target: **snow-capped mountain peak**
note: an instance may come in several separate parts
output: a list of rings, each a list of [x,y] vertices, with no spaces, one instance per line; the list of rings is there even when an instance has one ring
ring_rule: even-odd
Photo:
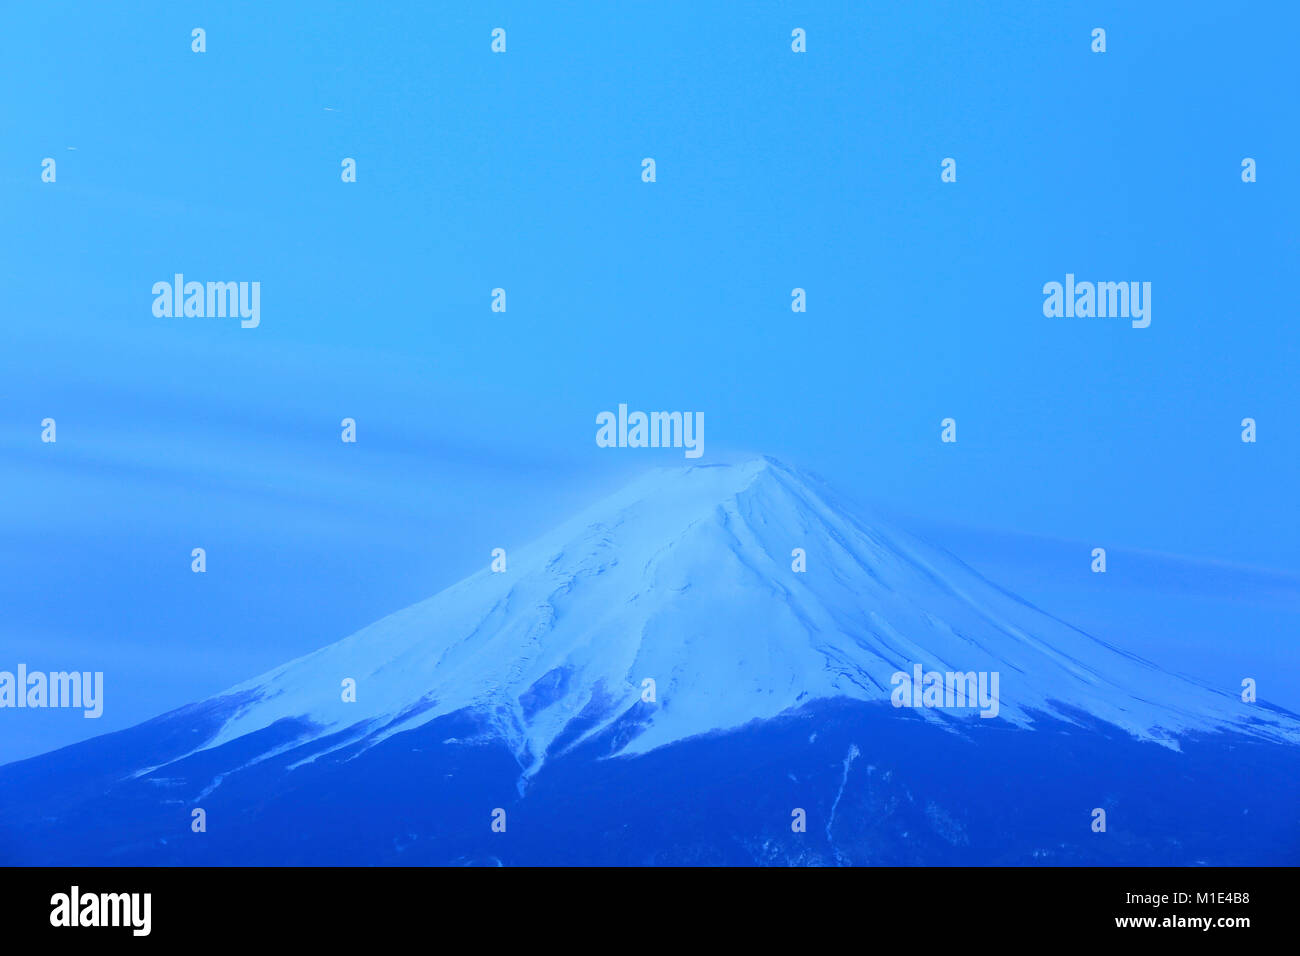
[[[874,519],[852,518],[818,482],[766,457],[736,463],[656,470],[593,506],[527,547],[511,551],[506,573],[481,572],[328,646],[222,694],[245,701],[206,747],[219,745],[288,717],[309,722],[313,735],[366,745],[466,707],[483,713],[514,750],[527,775],[538,771],[547,755],[615,729],[613,753],[637,754],[691,736],[772,717],[820,697],[889,701],[895,672],[929,671],[998,673],[999,718],[1030,729],[1037,713],[1072,720],[1083,714],[1172,747],[1184,732],[1233,730],[1283,740],[1300,740],[1295,720],[1177,677],[1045,614],[989,582],[958,560]],[[356,681],[356,702],[343,702],[340,687],[346,677]],[[794,549],[803,549],[807,570],[794,571]]]

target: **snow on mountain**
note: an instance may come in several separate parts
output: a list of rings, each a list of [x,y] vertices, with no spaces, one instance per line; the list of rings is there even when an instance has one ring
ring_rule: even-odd
[[[816,699],[840,697],[888,701],[895,671],[997,671],[1000,675],[1000,719],[1032,729],[1037,714],[1072,721],[1082,712],[1141,738],[1176,748],[1180,734],[1231,730],[1276,741],[1300,743],[1300,723],[1291,716],[1188,681],[1053,618],[986,580],[956,559],[874,519],[851,518],[818,483],[767,457],[734,464],[656,470],[525,547],[511,551],[506,573],[483,571],[314,653],[287,663],[214,699],[244,701],[202,751],[290,718],[310,722],[309,739],[339,735],[308,759],[358,741],[365,746],[467,707],[486,714],[530,776],[553,754],[623,721],[620,754],[643,753],[684,738],[768,718]],[[346,677],[357,680],[357,701],[343,703],[339,688]],[[807,552],[807,572],[792,571],[794,548]],[[642,681],[655,680],[656,702],[642,702]],[[943,723],[953,712],[911,711]]]

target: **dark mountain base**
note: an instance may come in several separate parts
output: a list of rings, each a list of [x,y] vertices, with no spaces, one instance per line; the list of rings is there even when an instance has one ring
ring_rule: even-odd
[[[396,736],[361,754],[354,745],[288,772],[287,766],[320,750],[321,741],[230,774],[256,754],[292,740],[300,729],[285,723],[134,779],[129,774],[182,753],[221,717],[191,708],[123,732],[0,769],[0,862],[11,865],[384,865],[661,864],[710,865],[1247,865],[1300,863],[1300,750],[1226,735],[1184,741],[1182,754],[1134,740],[1102,724],[1084,729],[1046,720],[1032,733],[992,720],[965,720],[958,735],[881,704],[819,702],[788,718],[687,741],[635,758],[598,759],[621,729],[549,763],[519,797],[520,767],[498,742],[465,743],[486,732],[476,716],[456,714]],[[191,811],[196,805],[207,812],[207,833],[191,832]],[[807,833],[790,830],[794,808],[806,810]],[[1107,833],[1092,832],[1092,810],[1107,812]],[[491,832],[495,808],[506,810],[506,833]]]

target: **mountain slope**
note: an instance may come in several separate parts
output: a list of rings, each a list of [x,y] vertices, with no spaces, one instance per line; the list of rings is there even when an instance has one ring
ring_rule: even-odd
[[[855,519],[817,482],[765,457],[737,464],[655,471],[511,555],[505,573],[482,572],[337,642],[214,697],[129,729],[0,768],[0,862],[108,864],[457,863],[1106,863],[1293,862],[1300,858],[1300,720],[1291,714],[1180,678],[1051,617],[877,517]],[[928,671],[999,672],[999,719],[981,719],[971,710],[900,710],[890,706],[891,676],[917,665]],[[1100,841],[1089,825],[1095,806],[1111,813],[1113,834]],[[487,825],[499,809],[512,820],[508,838]],[[791,830],[792,807],[807,811],[807,832]],[[341,683],[356,680],[357,701],[343,702]],[[194,832],[190,815],[201,807],[209,829]],[[793,549],[806,551],[807,570],[792,570]],[[655,700],[642,699],[646,679],[655,681]]]
[[[481,572],[337,643],[275,669],[221,696],[243,702],[204,747],[218,746],[287,718],[311,725],[302,737],[370,744],[468,706],[485,712],[529,775],[541,767],[548,752],[579,742],[621,721],[626,727],[618,753],[637,754],[690,736],[772,717],[815,698],[889,699],[891,674],[921,664],[925,670],[1000,673],[1000,718],[1028,728],[1042,715],[1069,720],[1080,711],[1140,737],[1173,746],[1187,732],[1232,730],[1276,740],[1300,741],[1296,720],[1172,675],[1036,610],[952,558],[874,520],[866,524],[848,516],[818,484],[771,459],[654,472],[510,556],[506,573]],[[343,703],[339,686],[346,677],[357,681],[357,701]],[[807,571],[791,570],[793,548],[807,553]],[[644,680],[655,681],[655,703],[641,700]]]

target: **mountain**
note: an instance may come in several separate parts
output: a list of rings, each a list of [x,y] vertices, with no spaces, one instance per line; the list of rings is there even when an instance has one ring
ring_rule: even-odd
[[[1277,815],[1269,801],[1294,796],[1300,767],[1300,720],[1292,714],[1187,680],[1054,618],[877,516],[855,517],[819,482],[769,458],[655,471],[507,557],[505,572],[486,569],[351,636],[211,698],[125,731],[0,769],[0,858],[18,862],[891,862],[1191,862],[1253,852],[1295,857],[1300,841],[1293,801]],[[973,709],[891,707],[894,675],[921,670],[998,675],[996,718],[984,719]],[[1188,783],[1199,780],[1252,825],[1205,832]],[[1144,834],[1093,833],[1090,811],[1110,806],[1124,823],[1146,818]],[[1255,783],[1225,784],[1246,759]],[[209,814],[207,833],[190,830],[195,807]],[[809,833],[790,829],[796,807],[806,812]],[[511,823],[503,834],[488,827],[498,808]],[[1261,780],[1277,780],[1273,794],[1259,794]]]

